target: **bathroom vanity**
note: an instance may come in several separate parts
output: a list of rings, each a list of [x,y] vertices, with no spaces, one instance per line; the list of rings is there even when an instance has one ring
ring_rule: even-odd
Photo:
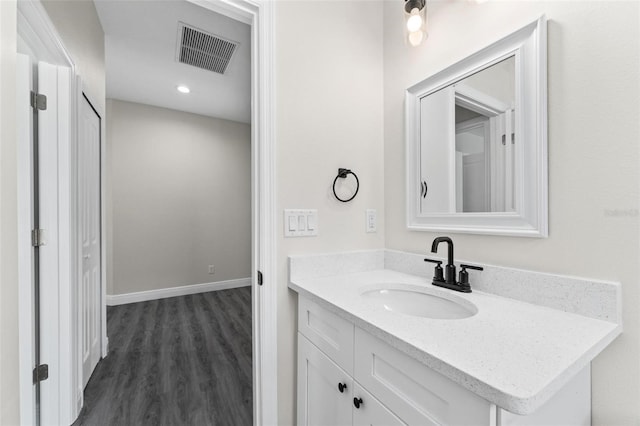
[[[421,255],[384,250],[326,255],[290,257],[290,288],[298,293],[298,339],[297,424],[351,425],[590,425],[590,361],[621,332],[619,304],[620,288],[617,283],[599,282],[489,266],[481,273],[472,275],[472,294],[457,293],[430,285],[432,266],[425,264]]]

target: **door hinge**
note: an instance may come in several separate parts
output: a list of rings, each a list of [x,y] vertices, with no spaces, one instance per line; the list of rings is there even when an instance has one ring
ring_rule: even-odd
[[[42,364],[37,366],[36,366],[33,371],[33,383],[35,384],[37,383],[48,379],[48,365],[46,364]]]
[[[32,246],[34,247],[38,247],[46,245],[45,232],[45,230],[41,229],[35,229],[33,230],[32,231]]]
[[[32,108],[36,110],[46,110],[47,108],[47,97],[44,95],[36,93],[32,91],[30,93],[30,103]]]
[[[261,271],[257,271],[257,279],[258,285],[263,285],[263,275]]]

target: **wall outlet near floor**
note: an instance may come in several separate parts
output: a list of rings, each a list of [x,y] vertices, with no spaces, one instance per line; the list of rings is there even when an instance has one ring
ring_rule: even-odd
[[[214,274],[215,272],[215,270],[214,265],[209,265],[208,268],[208,274]]]

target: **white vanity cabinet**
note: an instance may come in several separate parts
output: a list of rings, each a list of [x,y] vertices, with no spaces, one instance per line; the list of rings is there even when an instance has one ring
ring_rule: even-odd
[[[480,426],[575,425],[590,426],[590,377],[588,366],[533,415],[519,416],[503,410],[353,324],[300,295],[298,307],[298,336],[297,425],[361,425]],[[356,405],[354,399],[363,401]]]
[[[449,425],[495,425],[495,406],[461,387],[334,314],[301,296],[299,300],[298,343],[298,425],[422,425],[426,426]],[[363,400],[357,408],[354,399]],[[340,385],[347,386],[341,390]]]

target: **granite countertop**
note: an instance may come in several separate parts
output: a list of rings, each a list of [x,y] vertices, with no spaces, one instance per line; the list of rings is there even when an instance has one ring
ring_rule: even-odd
[[[520,301],[475,290],[471,293],[460,293],[432,286],[429,279],[388,269],[379,269],[363,272],[345,273],[322,277],[292,277],[289,287],[374,335],[492,403],[516,414],[530,414],[542,405],[577,373],[590,363],[622,330],[621,324]],[[404,288],[414,289],[475,305],[479,312],[465,319],[443,320],[425,318],[392,312],[360,295],[364,291],[375,288]]]

